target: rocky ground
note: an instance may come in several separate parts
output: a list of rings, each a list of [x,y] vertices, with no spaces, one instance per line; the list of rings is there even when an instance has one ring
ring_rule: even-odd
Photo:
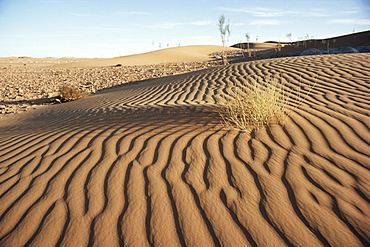
[[[123,66],[87,68],[53,68],[52,64],[61,63],[54,60],[33,60],[29,58],[23,58],[8,60],[0,60],[0,117],[5,115],[24,112],[42,105],[46,105],[59,103],[60,94],[59,90],[62,85],[72,85],[89,93],[93,93],[100,90],[128,83],[178,74],[199,70],[222,65],[222,52],[209,54],[216,59],[212,61],[187,63],[170,63],[153,65],[135,66]],[[361,52],[370,52],[370,46],[365,46],[361,47],[354,47],[334,48],[330,49],[330,54]],[[228,63],[230,63],[252,60],[255,58],[248,58],[239,51],[227,51]],[[287,54],[283,56],[319,55],[325,53],[316,49],[309,49],[296,54]]]
[[[5,115],[24,112],[42,105],[54,104],[58,103],[59,94],[59,90],[62,85],[72,85],[91,93],[107,88],[132,82],[173,75],[218,66],[222,64],[220,60],[216,61],[189,63],[169,63],[156,65],[134,66],[101,67],[93,68],[51,68],[50,63],[40,62],[30,62],[26,60],[20,60],[15,62],[0,61],[0,117]]]

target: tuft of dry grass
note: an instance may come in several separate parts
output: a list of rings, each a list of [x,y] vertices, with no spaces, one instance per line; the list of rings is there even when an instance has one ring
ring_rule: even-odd
[[[293,93],[284,91],[286,82],[284,78],[280,77],[268,77],[252,76],[248,78],[247,82],[230,88],[229,92],[222,95],[224,102],[220,105],[219,110],[220,115],[223,121],[224,126],[233,128],[239,130],[250,132],[254,129],[258,129],[264,126],[269,126],[273,124],[283,125],[289,114],[301,104],[302,100],[300,91]],[[292,100],[297,105],[292,109],[288,110],[287,106],[293,104]],[[291,100],[289,96],[289,93],[296,96],[297,99]],[[310,90],[305,97],[307,96],[315,85]]]
[[[62,101],[73,101],[84,97],[87,96],[88,93],[84,90],[82,90],[74,86],[70,85],[64,85],[59,88],[59,93]]]

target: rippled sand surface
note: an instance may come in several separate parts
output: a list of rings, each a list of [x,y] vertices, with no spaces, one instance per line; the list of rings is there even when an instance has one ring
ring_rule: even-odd
[[[291,57],[240,63],[126,85],[106,90],[78,101],[45,107],[29,112],[0,119],[0,246],[256,246],[369,246],[370,240],[370,53],[300,57]],[[286,87],[300,89],[303,96],[316,83],[310,94],[288,118],[284,126],[273,126],[248,133],[223,128],[214,107],[221,93],[235,83],[245,82],[248,75],[281,76],[289,81]]]

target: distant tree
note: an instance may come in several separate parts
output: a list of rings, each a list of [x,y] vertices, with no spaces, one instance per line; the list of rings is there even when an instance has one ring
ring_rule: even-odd
[[[302,38],[303,39],[302,37],[298,37],[297,46],[299,47],[301,44],[301,40],[303,44]]]
[[[249,44],[250,36],[247,32],[245,35],[246,36],[247,44],[247,52],[249,57],[251,57],[250,45]]]
[[[242,40],[241,39],[239,43],[239,47],[242,51],[242,56],[245,57],[244,50],[244,48],[245,50],[244,45]]]
[[[303,39],[303,44],[306,48],[307,46],[308,41],[309,43],[309,36],[310,38],[309,34],[306,34],[305,39],[304,41]]]
[[[280,41],[278,42],[277,43],[277,47],[275,49],[277,58],[278,57],[279,57],[281,49],[282,46]]]
[[[250,36],[247,32],[245,35],[247,42],[249,42],[250,38]]]
[[[224,65],[225,64],[227,64],[227,59],[225,55],[226,54],[225,50],[228,43],[231,31],[230,29],[229,20],[228,21],[227,25],[226,23],[225,16],[223,15],[219,16],[218,25],[220,33],[223,46],[222,57]]]
[[[291,39],[292,35],[293,34],[289,33],[285,35],[287,36],[285,37],[288,37],[291,42],[292,40]]]

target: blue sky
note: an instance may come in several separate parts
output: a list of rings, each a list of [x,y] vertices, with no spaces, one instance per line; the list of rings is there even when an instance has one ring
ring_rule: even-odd
[[[222,13],[230,22],[231,30],[230,45],[246,40],[245,35],[248,32],[251,41],[265,42],[270,40],[281,41],[289,41],[285,34],[291,33],[293,41],[307,36],[317,38],[327,38],[370,29],[370,0],[364,0],[257,0],[174,0],[168,1],[116,0],[0,0],[0,57],[15,56],[48,57],[113,57],[140,53],[163,48],[190,45],[222,45],[217,25],[218,18]]]

